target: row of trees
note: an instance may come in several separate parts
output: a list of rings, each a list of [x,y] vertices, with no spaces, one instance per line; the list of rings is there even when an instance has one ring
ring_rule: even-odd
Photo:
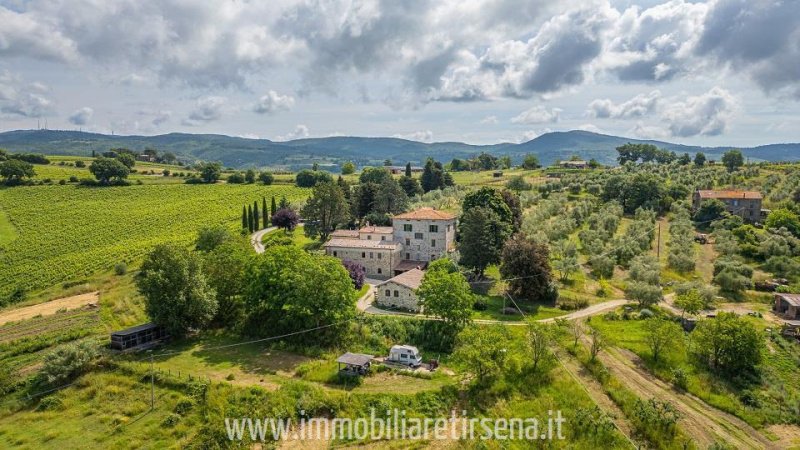
[[[617,159],[620,165],[624,165],[628,163],[636,164],[643,163],[670,164],[674,162],[680,165],[688,165],[693,163],[700,168],[705,165],[707,161],[706,155],[701,152],[696,153],[693,159],[687,152],[679,156],[675,152],[659,148],[651,144],[640,144],[628,143],[616,148],[618,155]],[[743,166],[745,161],[742,152],[736,149],[732,149],[724,153],[721,162],[729,172],[734,172]]]

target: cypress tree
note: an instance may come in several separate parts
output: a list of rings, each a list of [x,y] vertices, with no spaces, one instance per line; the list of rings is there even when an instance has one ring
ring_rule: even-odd
[[[263,227],[266,228],[269,226],[269,211],[268,211],[265,197],[262,197],[262,215]]]
[[[243,206],[242,213],[242,229],[248,229],[248,221],[246,208],[247,207]]]
[[[254,227],[252,207],[248,205],[248,228],[251,233],[255,231]]]
[[[412,163],[408,162],[405,169],[405,176],[407,177],[411,177],[412,175],[411,164]]]
[[[272,196],[271,203],[271,212],[270,216],[275,216],[273,215],[277,212],[277,208],[275,196]]]
[[[260,215],[258,209],[258,205],[257,201],[254,201],[253,208],[254,214],[253,212],[254,218],[254,226],[255,230],[259,230],[260,229],[259,224],[260,226]]]

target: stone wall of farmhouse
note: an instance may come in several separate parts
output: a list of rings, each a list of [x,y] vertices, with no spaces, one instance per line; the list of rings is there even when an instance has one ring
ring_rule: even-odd
[[[341,260],[347,260],[359,263],[365,267],[367,278],[386,279],[393,277],[393,267],[399,262],[400,254],[400,250],[384,249],[354,248],[332,247],[327,247],[327,255],[333,256]]]
[[[393,309],[401,309],[409,311],[419,312],[420,308],[418,304],[418,299],[413,290],[408,287],[389,281],[376,287],[376,303],[380,306]]]
[[[395,219],[393,223],[394,233],[394,240],[403,244],[402,259],[407,259],[421,261],[429,261],[439,258],[447,252],[448,246],[451,246],[455,238],[455,220],[444,221],[440,220],[415,220]]]

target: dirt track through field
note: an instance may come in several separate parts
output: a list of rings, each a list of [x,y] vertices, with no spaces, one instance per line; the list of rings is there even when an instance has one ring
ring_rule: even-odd
[[[68,310],[80,308],[88,304],[96,304],[99,300],[99,292],[95,291],[90,293],[82,294],[58,299],[34,305],[9,310],[0,312],[0,325],[16,321],[28,319],[39,315],[44,316],[51,315],[63,310]]]
[[[679,410],[682,415],[679,425],[702,448],[706,448],[721,439],[739,449],[775,449],[780,448],[741,419],[710,406],[700,399],[690,394],[677,392],[668,384],[657,378],[643,369],[637,355],[622,349],[610,348],[598,355],[601,361],[615,377],[642,399],[646,400],[653,397],[670,402]]]

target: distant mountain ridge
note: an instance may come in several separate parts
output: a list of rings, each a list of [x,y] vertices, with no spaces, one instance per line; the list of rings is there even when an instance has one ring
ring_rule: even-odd
[[[51,130],[19,130],[0,133],[0,147],[13,152],[33,152],[70,155],[89,155],[93,151],[102,152],[115,147],[123,147],[141,151],[148,147],[163,152],[170,151],[187,161],[202,160],[220,161],[227,167],[280,167],[295,170],[317,162],[323,167],[336,166],[345,161],[355,161],[359,166],[380,164],[388,158],[398,165],[409,161],[418,165],[430,156],[445,162],[457,157],[464,158],[483,152],[499,155],[509,155],[517,163],[528,153],[536,154],[544,165],[548,165],[557,160],[565,160],[574,155],[587,159],[593,158],[604,164],[615,164],[617,155],[615,148],[626,143],[649,143],[678,153],[703,151],[712,160],[731,148],[740,148],[748,159],[773,161],[800,161],[800,143],[772,144],[749,148],[737,147],[708,147],[690,146],[659,141],[634,139],[579,130],[547,133],[524,143],[504,143],[489,145],[475,145],[458,142],[425,143],[396,138],[372,137],[340,137],[308,138],[282,142],[209,134],[174,133],[152,136],[123,136],[73,131]]]

